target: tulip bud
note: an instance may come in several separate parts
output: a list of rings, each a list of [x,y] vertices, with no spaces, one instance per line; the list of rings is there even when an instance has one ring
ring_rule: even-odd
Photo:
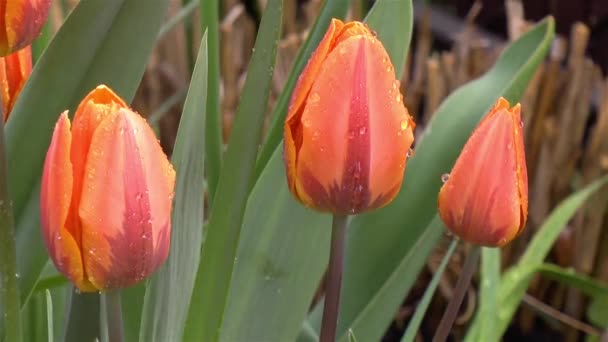
[[[4,57],[0,57],[0,86],[3,117],[4,121],[7,120],[19,94],[31,73],[32,67],[31,46],[27,46],[27,47]]]
[[[39,34],[48,16],[51,3],[51,0],[0,0],[0,56],[4,56],[30,45]]]
[[[519,103],[511,108],[507,100],[501,98],[479,124],[466,143],[452,170],[440,191],[438,201],[439,214],[448,229],[463,240],[475,244],[491,247],[502,246],[514,239],[523,229],[526,223],[528,206],[528,182],[525,158],[522,127]]]
[[[365,24],[358,22],[345,23],[333,18],[326,33],[300,77],[293,93],[284,129],[284,155],[289,188],[296,198],[308,207],[337,214],[353,214],[381,207],[389,203],[396,196],[400,189],[410,147],[413,142],[414,123],[404,104],[390,59],[382,44]]]
[[[175,178],[175,172],[161,148],[153,131],[143,118],[129,109],[125,103],[107,87],[99,86],[83,99],[76,111],[71,128],[66,110],[60,117],[54,131],[44,166],[41,189],[41,219],[43,236],[51,258],[59,271],[65,275],[82,291],[96,291],[127,287],[137,283],[155,271],[167,259],[170,243],[171,211]]]

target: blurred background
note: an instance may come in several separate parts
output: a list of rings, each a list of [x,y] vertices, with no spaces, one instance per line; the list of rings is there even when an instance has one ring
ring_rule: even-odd
[[[517,38],[534,23],[550,14],[556,19],[558,35],[545,62],[536,73],[521,100],[525,133],[530,199],[529,225],[522,235],[502,251],[502,265],[512,264],[522,252],[530,238],[556,204],[574,191],[591,182],[608,169],[608,81],[605,76],[608,66],[608,2],[604,0],[571,1],[567,0],[484,0],[415,1],[415,31],[406,70],[401,77],[401,88],[408,108],[417,123],[416,134],[420,138],[441,101],[459,86],[481,75],[491,67],[507,42]],[[133,104],[134,108],[149,119],[159,134],[163,146],[170,154],[198,45],[198,1],[173,0],[164,26]],[[591,303],[583,294],[565,285],[548,270],[535,278],[504,341],[577,341],[597,339],[608,325],[608,301]],[[220,46],[221,104],[224,140],[228,140],[265,0],[220,0]],[[602,190],[586,204],[564,230],[550,257],[551,262],[608,283],[608,191]],[[283,31],[276,62],[269,112],[281,91],[295,57],[322,4],[322,0],[284,0],[284,16]],[[462,265],[466,251],[461,250],[451,261],[423,324],[419,341],[429,341],[440,319]],[[383,341],[398,341],[444,252],[440,246],[436,254],[430,258],[415,287],[404,301]],[[53,0],[52,14],[44,34],[54,34],[78,0]],[[475,309],[478,286],[476,282],[469,290],[455,328],[463,336]],[[353,0],[348,19],[362,19],[373,1]]]

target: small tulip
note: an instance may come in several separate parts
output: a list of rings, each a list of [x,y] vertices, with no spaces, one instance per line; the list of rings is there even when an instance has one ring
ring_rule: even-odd
[[[389,203],[400,190],[415,125],[404,104],[390,59],[382,44],[365,24],[358,22],[345,23],[333,18],[326,33],[300,77],[293,93],[284,129],[284,155],[289,188],[296,198],[308,207],[337,214],[353,214],[381,207]]]
[[[491,247],[502,246],[514,239],[523,229],[526,223],[528,206],[528,183],[524,149],[523,136],[519,103],[511,108],[507,100],[501,98],[479,124],[466,143],[452,170],[440,191],[438,201],[439,214],[448,229],[465,241],[475,244]]]
[[[0,86],[3,117],[4,121],[7,120],[19,94],[31,73],[32,67],[31,46],[26,47],[5,57],[0,57]]]
[[[175,176],[175,172],[161,148],[153,131],[143,118],[129,109],[123,100],[105,86],[99,86],[83,99],[76,111],[71,128],[66,110],[60,117],[54,131],[44,166],[41,189],[41,219],[43,236],[51,258],[59,271],[65,275],[82,291],[99,291],[127,287],[137,283],[155,271],[167,259],[170,242],[170,222]]]
[[[21,49],[31,44],[41,31],[45,23],[48,16],[51,3],[51,0],[0,0],[0,56],[5,56],[13,52]]]

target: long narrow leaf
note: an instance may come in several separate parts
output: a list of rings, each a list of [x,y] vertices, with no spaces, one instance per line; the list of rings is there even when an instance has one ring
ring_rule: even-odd
[[[223,146],[222,127],[219,92],[220,86],[219,35],[219,0],[200,0],[201,12],[201,29],[207,32],[208,56],[208,77],[205,132],[206,141],[205,146],[206,167],[209,199],[209,208],[213,204],[223,162],[222,157]]]
[[[172,215],[172,227],[170,255],[165,264],[148,283],[144,303],[142,322],[139,341],[143,342],[164,341],[181,341],[186,317],[189,309],[191,296],[200,257],[200,251],[203,235],[202,231],[204,198],[204,171],[205,117],[207,86],[207,37],[206,32],[203,36],[180,123],[172,159],[177,175],[176,179],[175,202]],[[179,291],[176,291],[176,284],[179,284]]]
[[[226,304],[243,217],[248,197],[254,183],[254,168],[263,125],[274,67],[277,45],[279,40],[282,20],[282,0],[272,0],[267,3],[261,23],[259,32],[233,129],[232,138],[229,143],[212,210],[196,278],[195,289],[186,326],[184,339],[188,341],[214,341],[218,339]]]

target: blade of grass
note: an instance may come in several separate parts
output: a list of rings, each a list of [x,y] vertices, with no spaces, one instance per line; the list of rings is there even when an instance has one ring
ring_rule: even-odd
[[[316,48],[318,44],[323,37],[332,18],[343,18],[346,14],[348,7],[348,0],[325,0],[306,40],[299,51],[284,87],[271,115],[271,122],[269,130],[261,149],[256,163],[255,174],[255,179],[257,180],[279,144],[282,138],[283,131],[283,124],[292,92],[300,75],[312,53]]]
[[[440,264],[435,271],[431,280],[426,289],[422,298],[416,308],[414,315],[410,321],[406,330],[400,342],[412,342],[415,340],[416,336],[429,305],[445,269],[450,259],[458,244],[458,239],[453,239]]]
[[[576,288],[587,295],[593,297],[603,296],[608,297],[608,285],[593,278],[587,275],[576,272],[573,268],[564,268],[554,264],[544,263],[537,269],[543,276],[557,281],[564,285]]]
[[[208,200],[208,208],[212,209],[223,163],[222,153],[223,155],[222,119],[221,121],[219,90],[220,85],[219,36],[219,0],[200,0],[201,16],[201,30],[207,32],[208,66],[208,74],[207,97],[206,112],[205,135],[206,139],[205,146],[206,168]]]
[[[48,342],[53,342],[54,340],[54,331],[53,310],[53,304],[51,294],[50,292],[47,288],[45,291],[46,302],[47,324],[47,336]]]
[[[234,124],[233,134],[226,153],[225,162],[218,185],[217,200],[211,210],[209,224],[196,277],[195,288],[186,325],[184,339],[190,341],[214,341],[218,339],[226,306],[243,217],[250,191],[254,184],[254,167],[264,121],[273,72],[277,46],[279,40],[282,20],[282,0],[270,0],[267,4],[262,20]],[[207,116],[212,115],[207,106]]]
[[[204,219],[204,192],[205,112],[207,88],[207,36],[205,32],[201,42],[198,55],[181,118],[172,159],[177,175],[176,179],[175,202],[172,215],[172,230],[170,254],[168,259],[158,272],[148,282],[144,304],[142,322],[139,339],[142,342],[165,341],[178,341],[182,339],[184,324],[189,309],[191,296],[198,267],[203,236],[202,223]],[[174,290],[176,282],[180,284],[179,291]]]
[[[497,293],[500,282],[500,250],[496,248],[487,248],[482,248],[481,271],[481,279],[478,316],[483,317],[483,323],[480,328],[480,340],[485,341],[491,341],[494,336],[495,328],[495,324],[498,318],[497,315],[498,310],[497,297]]]

